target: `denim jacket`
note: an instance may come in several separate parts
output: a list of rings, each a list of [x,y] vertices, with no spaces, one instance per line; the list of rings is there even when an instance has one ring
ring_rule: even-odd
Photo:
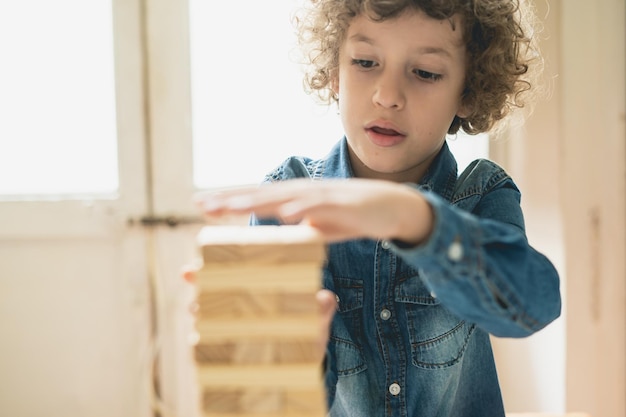
[[[380,417],[384,416],[435,417],[503,417],[504,411],[489,335],[508,337],[523,337],[538,331],[560,315],[559,275],[548,259],[529,246],[525,234],[519,191],[505,171],[489,160],[476,160],[457,178],[457,163],[445,143],[420,184],[410,184],[424,195],[433,207],[435,223],[430,239],[415,248],[398,242],[363,239],[329,245],[327,262],[323,272],[323,286],[337,294],[338,312],[333,320],[327,354],[325,378],[330,416]],[[290,158],[265,178],[270,182],[306,177],[316,180],[353,177],[345,137],[333,149],[326,158],[318,160],[298,157]],[[252,217],[252,224],[277,224],[272,220],[262,220]]]

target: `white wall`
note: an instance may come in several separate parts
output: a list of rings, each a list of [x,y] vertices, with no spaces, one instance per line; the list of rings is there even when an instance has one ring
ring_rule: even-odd
[[[546,60],[546,76],[553,86],[549,101],[540,102],[531,118],[505,140],[494,144],[491,156],[506,167],[521,188],[529,238],[532,244],[551,258],[562,274],[563,316],[543,331],[525,340],[493,340],[508,411],[584,411],[595,417],[626,417],[626,236],[625,225],[626,203],[625,53],[625,13],[623,0],[600,0],[592,2],[555,0],[536,0],[538,11],[545,21],[543,49]]]
[[[562,32],[563,43],[561,51],[562,67],[560,81],[562,96],[561,120],[562,124],[561,147],[562,167],[561,184],[567,256],[567,297],[569,307],[567,311],[567,408],[573,410],[585,410],[595,417],[624,417],[626,413],[626,236],[625,228],[626,200],[626,68],[626,14],[624,0],[569,1],[561,0]]]
[[[514,179],[522,192],[522,205],[525,215],[528,237],[531,244],[550,258],[562,277],[561,292],[565,299],[566,270],[564,260],[563,229],[560,207],[560,177],[561,173],[560,146],[561,129],[559,116],[561,95],[560,86],[557,81],[560,68],[559,48],[561,44],[559,9],[552,1],[550,9],[545,1],[536,1],[538,15],[542,19],[545,29],[541,35],[541,47],[545,61],[545,70],[542,87],[546,94],[541,96],[532,113],[522,126],[511,126],[510,130],[492,145],[492,158],[503,165]],[[565,308],[562,316],[546,328],[531,337],[523,339],[493,339],[505,404],[508,412],[563,412],[565,408],[565,356],[566,352],[565,319]]]

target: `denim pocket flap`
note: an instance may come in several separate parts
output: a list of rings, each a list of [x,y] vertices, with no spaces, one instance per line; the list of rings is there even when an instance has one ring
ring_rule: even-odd
[[[395,290],[395,298],[397,302],[418,304],[425,305],[436,305],[440,303],[438,299],[431,293],[421,280],[418,275],[404,276],[400,278]]]
[[[334,277],[334,287],[338,303],[338,310],[341,312],[346,312],[361,308],[363,307],[363,280],[361,279],[338,277]]]

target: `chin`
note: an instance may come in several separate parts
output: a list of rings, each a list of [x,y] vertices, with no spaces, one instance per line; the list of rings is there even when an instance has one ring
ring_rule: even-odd
[[[405,170],[403,165],[397,162],[383,162],[379,160],[375,160],[370,163],[366,163],[367,168],[378,173],[389,175],[396,174],[404,171]]]
[[[373,177],[381,179],[387,179],[391,180],[398,175],[403,171],[399,171],[396,167],[396,169],[388,167],[383,167],[374,165],[372,166],[368,166],[368,168],[372,174]]]

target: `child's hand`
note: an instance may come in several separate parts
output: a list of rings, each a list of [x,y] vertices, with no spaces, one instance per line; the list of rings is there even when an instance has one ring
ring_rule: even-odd
[[[320,230],[328,242],[358,238],[397,239],[408,243],[417,244],[427,238],[432,229],[433,215],[430,206],[420,193],[407,186],[387,181],[358,179],[317,181],[297,179],[257,187],[210,194],[199,195],[196,200],[204,214],[209,217],[254,212],[258,218],[277,218],[288,224],[306,223]]]
[[[320,358],[322,360],[326,352],[326,348],[330,335],[330,328],[332,320],[337,309],[336,295],[329,290],[323,289],[317,292],[316,299],[318,303],[319,309],[320,326],[318,342]]]

